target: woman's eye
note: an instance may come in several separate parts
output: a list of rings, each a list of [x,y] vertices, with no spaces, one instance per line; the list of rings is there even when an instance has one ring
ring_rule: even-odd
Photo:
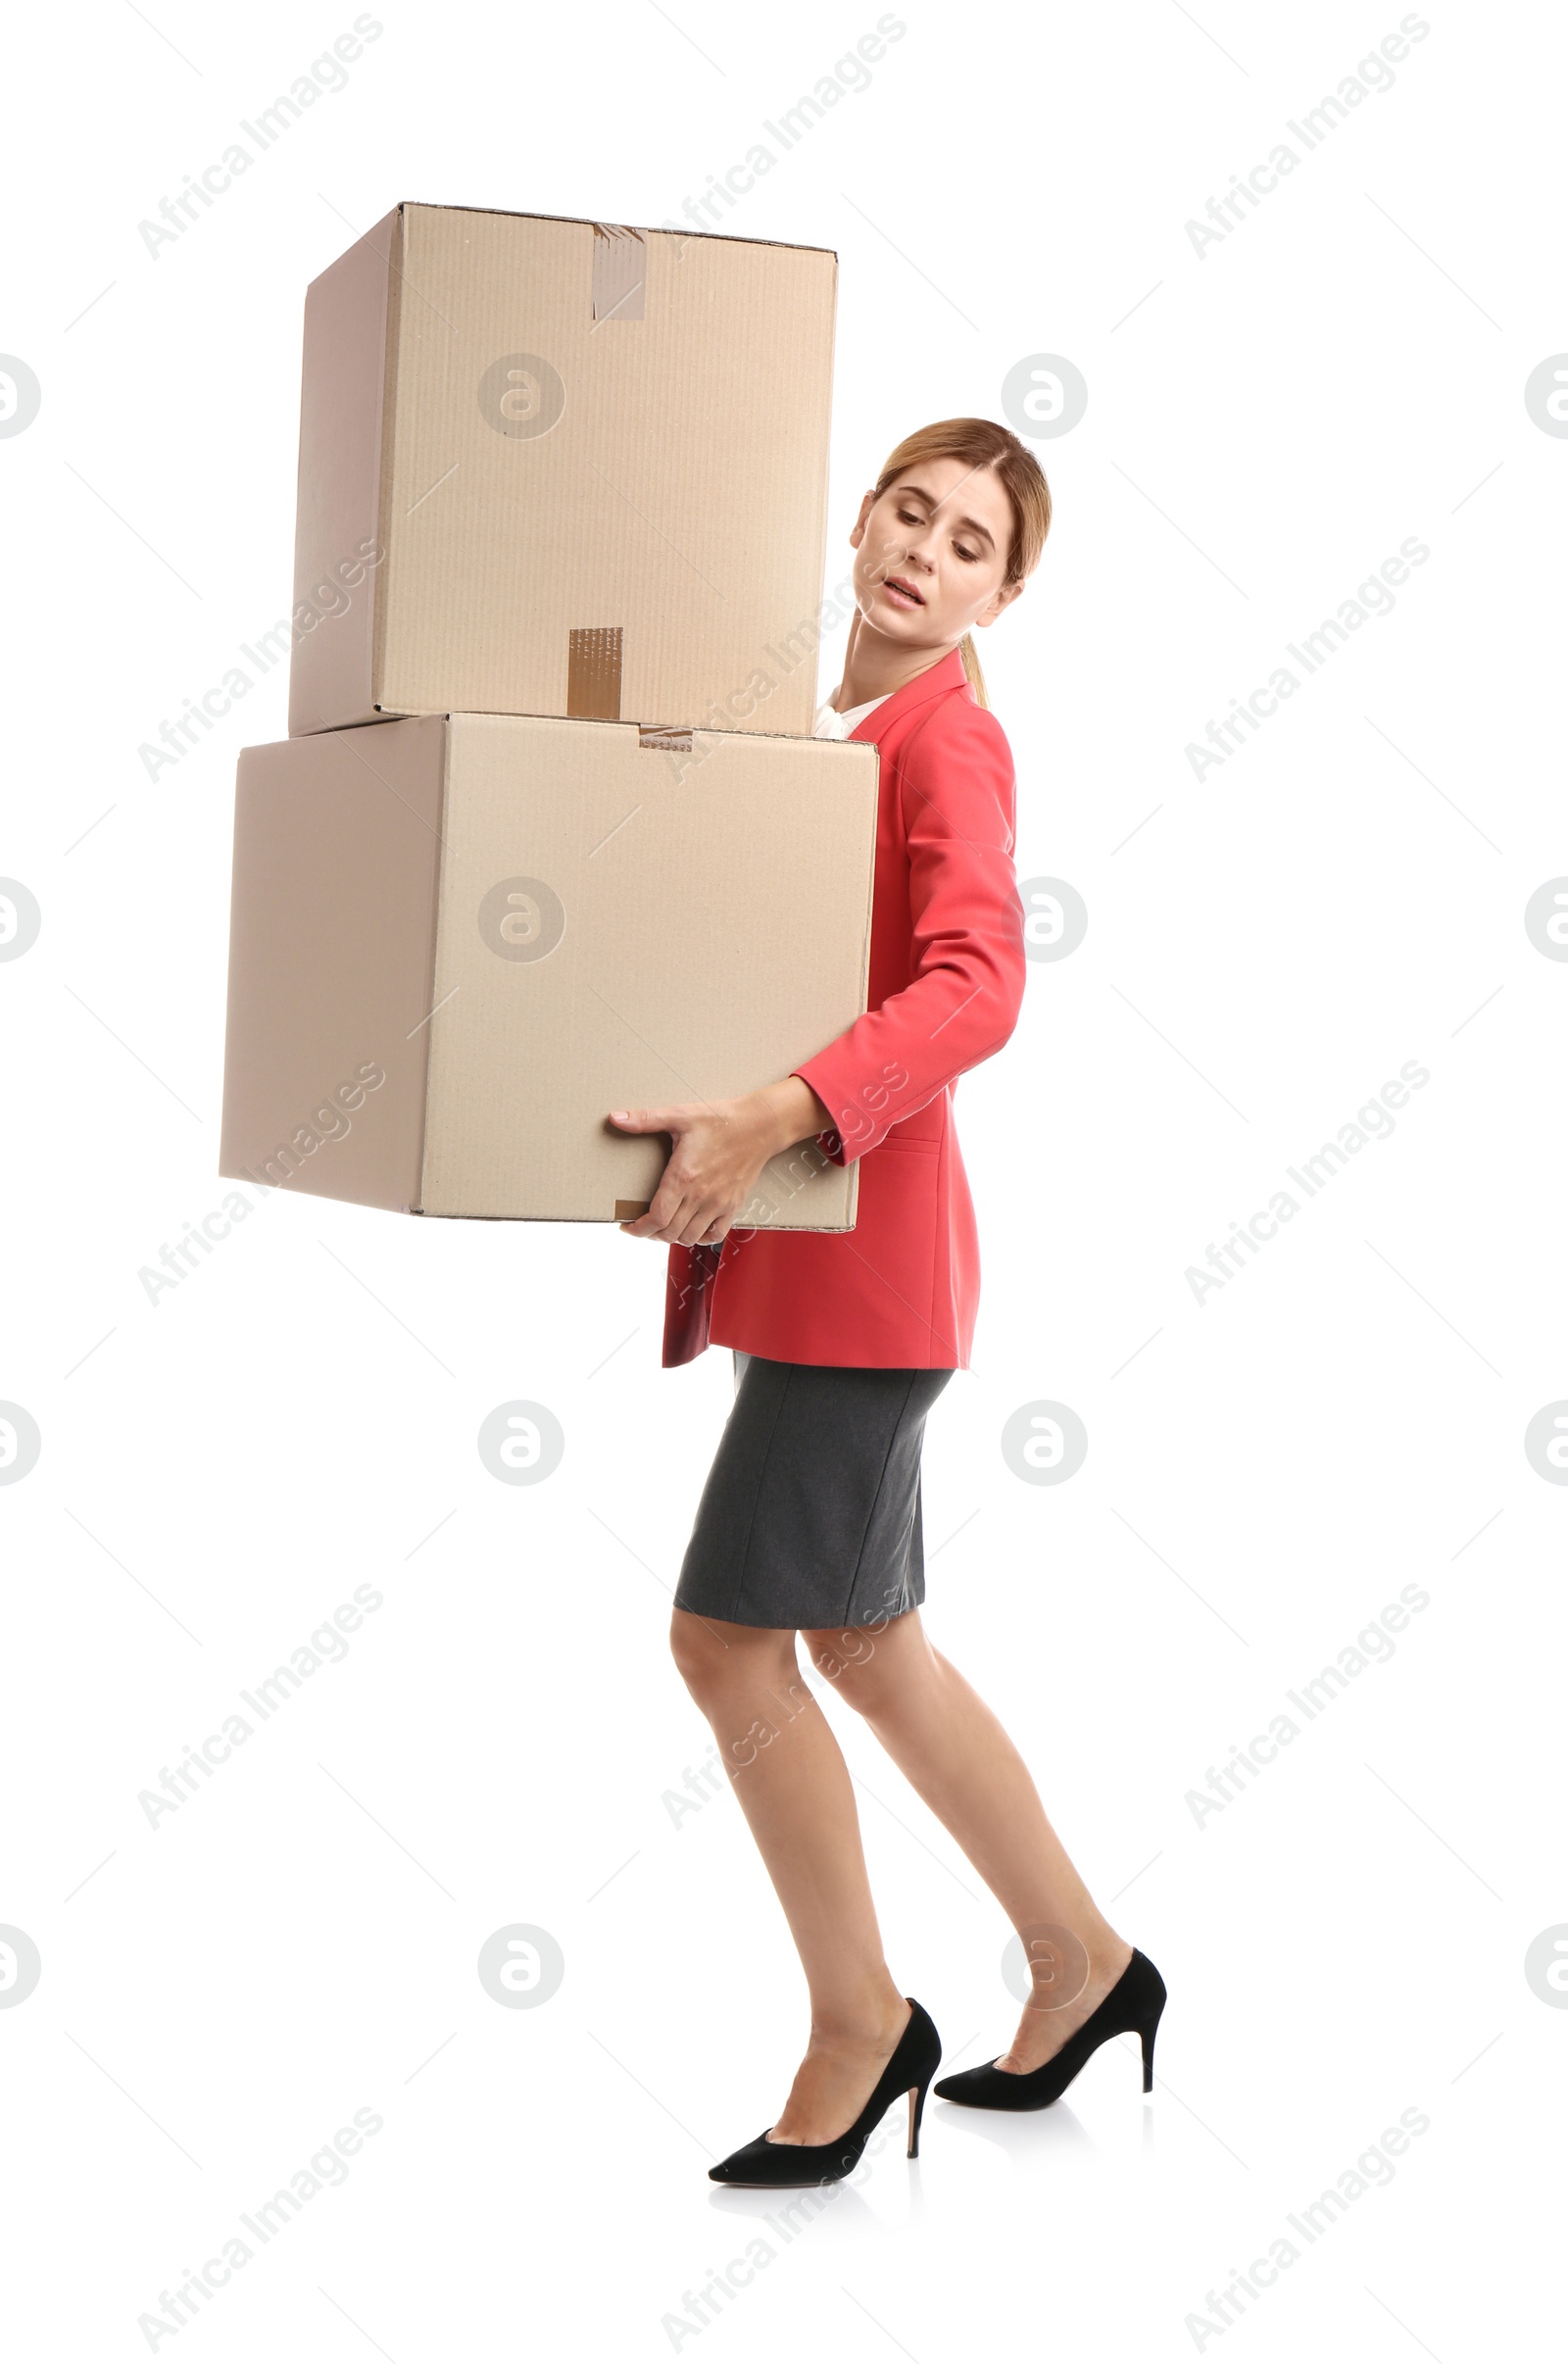
[[[977,560],[979,556],[978,552],[967,550],[956,545],[956,555],[967,562],[972,563]]]

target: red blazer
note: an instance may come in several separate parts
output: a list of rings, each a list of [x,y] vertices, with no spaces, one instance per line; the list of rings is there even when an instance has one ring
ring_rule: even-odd
[[[1007,742],[993,714],[977,705],[956,650],[881,703],[851,735],[879,745],[879,803],[867,1013],[798,1069],[834,1117],[837,1130],[816,1136],[829,1157],[860,1162],[856,1229],[840,1234],[735,1228],[715,1246],[669,1250],[662,1363],[689,1361],[711,1342],[775,1359],[836,1365],[942,1368],[968,1366],[981,1274],[974,1212],[952,1117],[956,1078],[1005,1044],[1017,1021],[1026,971],[1022,911],[1013,871],[1014,777]]]

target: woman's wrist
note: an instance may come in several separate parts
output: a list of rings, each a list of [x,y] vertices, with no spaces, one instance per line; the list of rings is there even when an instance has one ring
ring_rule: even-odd
[[[803,1077],[791,1075],[749,1096],[753,1104],[759,1131],[765,1145],[764,1157],[771,1157],[833,1126],[825,1107]]]

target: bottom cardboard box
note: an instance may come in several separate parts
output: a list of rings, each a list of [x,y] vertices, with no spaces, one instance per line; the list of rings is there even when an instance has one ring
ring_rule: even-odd
[[[238,768],[220,1173],[337,1199],[428,1215],[615,1222],[646,1209],[668,1154],[667,1136],[620,1136],[605,1122],[608,1108],[724,1099],[781,1078],[851,1025],[866,1007],[877,804],[877,754],[871,745],[500,714],[450,714],[353,727],[243,751]],[[739,1223],[825,1231],[854,1228],[857,1177],[808,1142],[769,1161]]]

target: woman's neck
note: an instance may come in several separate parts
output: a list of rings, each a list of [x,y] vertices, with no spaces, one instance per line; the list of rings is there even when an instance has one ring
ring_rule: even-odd
[[[946,658],[958,643],[937,648],[910,650],[896,643],[866,625],[863,616],[858,614],[847,647],[842,681],[831,703],[840,714],[897,691]]]

